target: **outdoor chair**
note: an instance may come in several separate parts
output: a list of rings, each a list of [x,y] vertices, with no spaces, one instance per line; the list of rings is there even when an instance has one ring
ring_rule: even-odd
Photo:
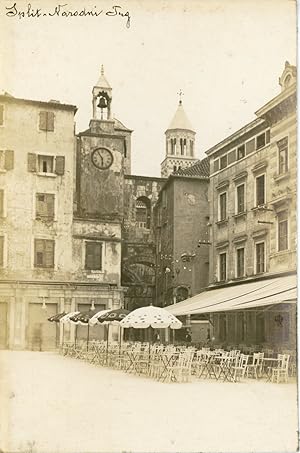
[[[191,366],[193,358],[194,353],[184,352],[179,355],[178,360],[171,362],[171,364],[167,366],[166,378],[164,380],[167,382],[189,382],[191,378]]]
[[[245,375],[248,363],[249,355],[241,354],[240,356],[236,358],[236,362],[234,366],[232,368],[234,373],[233,374],[233,381],[236,382],[241,380]]]
[[[253,377],[256,379],[258,379],[258,377],[261,377],[262,371],[262,367],[263,363],[264,353],[254,353],[253,355],[253,359],[252,363],[247,365],[246,374],[247,377]]]
[[[280,383],[282,379],[287,383],[288,381],[288,372],[290,355],[286,354],[279,354],[278,357],[279,361],[278,363],[278,367],[275,367],[271,368],[271,373],[272,371],[271,377],[271,381],[273,382]]]

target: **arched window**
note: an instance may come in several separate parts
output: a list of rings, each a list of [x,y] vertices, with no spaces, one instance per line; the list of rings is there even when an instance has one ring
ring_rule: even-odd
[[[180,149],[181,155],[184,155],[184,147],[183,140],[181,137],[180,142]]]
[[[136,206],[136,226],[140,228],[143,228],[150,229],[151,209],[150,200],[146,197],[139,197],[136,201],[135,208]]]
[[[186,153],[187,147],[187,143],[185,138],[183,141],[183,151],[184,155],[188,154]]]
[[[175,164],[173,167],[173,172],[176,172],[177,170],[177,168]]]
[[[193,140],[190,140],[190,155],[193,156],[194,152],[193,146],[194,148],[194,144]]]

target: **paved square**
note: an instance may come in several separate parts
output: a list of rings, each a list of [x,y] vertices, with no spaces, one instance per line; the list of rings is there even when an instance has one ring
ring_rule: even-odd
[[[199,380],[184,384],[163,384],[147,378],[130,375],[123,372],[99,367],[52,353],[0,351],[0,449],[5,452],[62,453],[151,451],[160,452],[192,452],[231,451],[249,452],[257,451],[280,452],[295,451],[297,446],[297,423],[296,384],[274,384],[251,380],[236,384]]]

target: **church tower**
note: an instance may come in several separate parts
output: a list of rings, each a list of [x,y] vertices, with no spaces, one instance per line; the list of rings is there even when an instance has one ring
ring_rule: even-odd
[[[104,69],[102,65],[99,78],[92,90],[92,115],[88,129],[78,134],[77,139],[77,157],[76,190],[77,214],[81,217],[114,220],[123,218],[124,192],[124,176],[131,173],[131,131],[113,116],[111,108],[112,104],[112,89],[104,74]]]
[[[166,177],[180,169],[186,168],[191,166],[198,160],[195,156],[194,152],[195,148],[194,144],[195,142],[195,132],[183,108],[182,101],[180,98],[177,110],[168,128],[165,133],[166,137],[166,156],[161,165],[161,177]]]

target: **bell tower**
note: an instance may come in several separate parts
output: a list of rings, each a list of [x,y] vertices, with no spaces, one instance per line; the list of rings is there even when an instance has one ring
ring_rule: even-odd
[[[89,128],[78,134],[77,139],[76,204],[77,202],[76,215],[80,217],[91,218],[106,221],[119,221],[123,218],[124,204],[124,186],[125,176],[131,173],[131,136],[132,130],[128,129],[123,123],[113,116],[111,108],[112,102],[112,89],[104,74],[104,69],[102,65],[99,79],[92,90],[92,117],[89,123]]]
[[[93,88],[93,119],[99,119],[104,120],[102,119],[110,120],[111,118],[112,89],[104,75],[104,68],[102,64],[100,76],[97,83]]]
[[[166,156],[161,165],[161,176],[166,177],[180,169],[186,168],[194,164],[198,160],[195,156],[195,136],[196,134],[183,108],[182,101],[182,90],[179,93],[179,104],[174,116],[168,128],[165,133],[166,137]]]

